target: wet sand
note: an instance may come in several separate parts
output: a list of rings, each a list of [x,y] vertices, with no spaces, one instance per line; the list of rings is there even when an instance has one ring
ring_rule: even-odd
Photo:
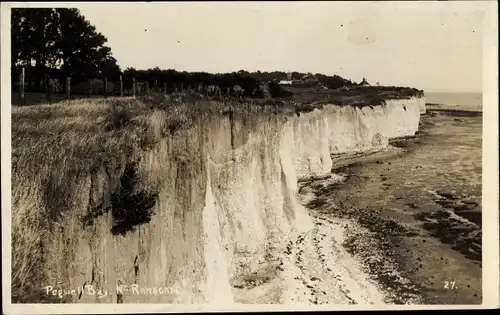
[[[386,151],[354,156],[334,156],[333,174],[341,175],[301,183],[300,193],[316,224],[343,224],[343,232],[340,238],[343,249],[361,263],[361,268],[378,287],[380,292],[372,295],[377,296],[384,292],[383,302],[387,303],[406,304],[478,304],[482,303],[481,280],[481,250],[482,246],[481,219],[481,115],[432,111],[422,117],[420,131],[415,138],[393,140]]]

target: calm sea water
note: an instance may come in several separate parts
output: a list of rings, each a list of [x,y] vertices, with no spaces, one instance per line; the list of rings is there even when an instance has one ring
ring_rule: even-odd
[[[449,174],[445,181],[456,186],[469,186],[464,190],[470,194],[477,197],[481,195],[481,180],[482,168],[481,164],[482,148],[482,117],[461,117],[457,119],[451,116],[445,116],[433,118],[427,117],[434,123],[434,127],[430,129],[430,134],[426,141],[426,150],[416,154],[422,154],[425,160],[430,161],[437,167],[430,167],[431,173],[438,178],[440,173]],[[432,103],[441,104],[445,107],[461,109],[478,110],[482,110],[482,93],[425,93],[427,103]],[[449,168],[442,168],[444,165],[453,166]],[[428,152],[430,156],[425,156]],[[459,182],[454,183],[455,179]]]
[[[473,109],[482,108],[482,93],[448,93],[426,92],[425,95],[427,103],[431,103],[447,105],[454,105],[464,109],[468,108]]]

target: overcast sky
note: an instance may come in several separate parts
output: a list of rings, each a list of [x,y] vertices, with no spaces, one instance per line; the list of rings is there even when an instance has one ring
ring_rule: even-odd
[[[395,4],[390,2],[367,3],[339,2],[272,2],[202,3],[180,2],[167,3],[79,4],[81,11],[108,39],[108,43],[121,68],[132,67],[143,69],[155,67],[189,71],[228,72],[242,69],[250,71],[267,71],[276,70],[336,74],[359,82],[365,76],[370,83],[378,81],[383,85],[402,85],[415,87],[429,91],[482,91],[482,41],[483,15],[476,4],[461,2],[412,2]]]

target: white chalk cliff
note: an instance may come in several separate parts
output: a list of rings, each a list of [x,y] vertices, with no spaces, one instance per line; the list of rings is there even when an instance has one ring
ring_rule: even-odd
[[[418,129],[421,112],[425,113],[425,101],[422,97],[400,100],[389,100],[383,105],[358,107],[328,105],[307,113],[280,115],[236,115],[232,117],[217,117],[201,121],[193,127],[165,138],[151,150],[135,155],[133,165],[124,159],[110,162],[75,184],[73,196],[60,196],[72,201],[74,209],[64,216],[46,243],[46,285],[76,288],[87,284],[111,290],[106,298],[83,294],[72,299],[76,302],[117,303],[116,284],[137,285],[144,288],[170,288],[167,293],[123,294],[123,302],[206,303],[228,303],[234,301],[234,284],[237,279],[258,269],[263,264],[273,265],[272,257],[286,249],[287,242],[300,232],[309,230],[312,224],[308,211],[297,202],[297,181],[305,177],[330,174],[332,166],[331,154],[367,151],[387,147],[389,138],[413,136]],[[98,208],[110,208],[112,193],[119,189],[128,165],[138,174],[132,190],[146,194],[155,191],[150,222],[141,224],[121,234],[111,232],[114,220],[112,211],[93,216],[93,221],[82,225],[82,219]],[[36,206],[45,207],[40,200]],[[277,273],[287,273],[286,269]]]

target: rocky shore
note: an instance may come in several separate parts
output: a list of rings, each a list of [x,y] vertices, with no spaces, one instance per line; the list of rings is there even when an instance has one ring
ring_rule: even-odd
[[[345,222],[343,247],[362,264],[363,268],[385,293],[385,302],[399,304],[480,304],[482,300],[481,285],[482,234],[481,229],[481,161],[475,154],[481,154],[481,117],[477,115],[462,115],[458,121],[453,112],[429,114],[422,117],[418,134],[414,137],[392,140],[389,149],[369,154],[335,156],[331,178],[301,183],[300,194],[308,196],[306,205],[314,216]]]

